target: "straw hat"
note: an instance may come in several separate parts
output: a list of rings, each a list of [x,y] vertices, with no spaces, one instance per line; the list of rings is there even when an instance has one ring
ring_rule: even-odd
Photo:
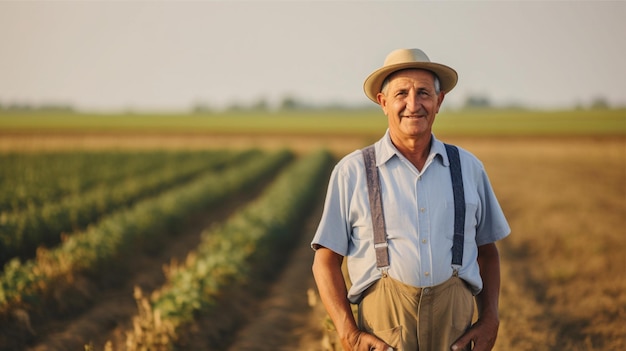
[[[439,78],[441,91],[446,93],[453,89],[457,82],[458,78],[457,72],[450,67],[437,63],[431,62],[427,55],[421,49],[399,49],[391,52],[386,58],[382,67],[368,76],[364,83],[364,90],[367,97],[376,103],[378,103],[376,96],[381,90],[384,80],[392,73],[403,69],[414,68],[432,71]]]

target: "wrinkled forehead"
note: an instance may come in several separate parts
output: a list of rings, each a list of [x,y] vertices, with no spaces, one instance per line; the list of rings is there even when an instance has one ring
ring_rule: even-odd
[[[388,83],[396,78],[402,77],[409,78],[429,79],[430,82],[434,82],[437,77],[435,73],[429,70],[412,68],[408,68],[393,72],[386,77],[384,81]]]

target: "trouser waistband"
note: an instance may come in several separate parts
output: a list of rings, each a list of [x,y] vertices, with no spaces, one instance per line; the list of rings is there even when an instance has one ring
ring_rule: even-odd
[[[455,279],[461,279],[456,276],[453,276],[441,284],[430,287],[417,287],[406,284],[388,275],[384,275],[381,279],[389,279],[393,281],[395,286],[398,291],[407,296],[419,297],[423,294],[437,294],[445,290],[454,284]],[[374,287],[378,282],[377,281],[365,290],[362,296],[365,297]],[[463,281],[466,285],[468,284]]]

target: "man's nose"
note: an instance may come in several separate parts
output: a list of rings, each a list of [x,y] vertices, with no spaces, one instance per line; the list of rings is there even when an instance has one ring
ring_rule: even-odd
[[[406,101],[406,109],[412,112],[418,111],[420,105],[419,100],[417,94],[408,94]]]

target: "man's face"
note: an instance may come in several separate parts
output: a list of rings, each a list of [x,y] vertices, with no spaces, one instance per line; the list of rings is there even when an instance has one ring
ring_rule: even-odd
[[[436,94],[433,74],[428,71],[416,69],[408,69],[393,73],[390,77],[386,89],[377,96],[379,103],[388,119],[389,130],[392,135],[401,138],[430,137],[433,124],[444,97],[444,93]]]

